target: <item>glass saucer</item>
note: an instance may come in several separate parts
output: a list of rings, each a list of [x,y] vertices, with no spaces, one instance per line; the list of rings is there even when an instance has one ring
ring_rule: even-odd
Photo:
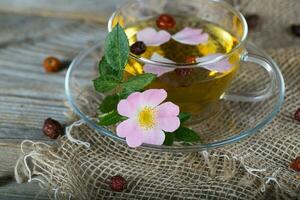
[[[196,151],[200,151],[219,147],[237,142],[250,136],[256,133],[263,134],[260,130],[274,118],[279,111],[284,99],[284,81],[280,71],[275,63],[273,63],[275,67],[275,74],[277,78],[273,84],[275,88],[269,98],[258,102],[239,102],[224,100],[220,100],[218,108],[214,115],[204,120],[200,120],[190,126],[202,135],[203,142],[198,144],[184,145],[178,144],[171,146],[161,146],[144,144],[141,148],[147,148],[152,150],[181,152]],[[103,44],[100,42],[81,52],[72,62],[68,70],[65,81],[65,86],[67,98],[73,110],[84,122],[97,131],[101,135],[110,137],[121,142],[125,142],[124,138],[119,138],[113,131],[101,126],[97,125],[97,115],[99,103],[103,100],[104,95],[96,92],[93,87],[92,81],[98,76],[98,64],[99,60],[102,56]],[[262,91],[266,84],[268,75],[262,68],[252,64],[242,64],[238,76],[234,81],[229,91],[235,93],[243,92],[249,94],[256,91]],[[256,54],[266,56],[266,54],[251,44],[247,44],[247,50]]]

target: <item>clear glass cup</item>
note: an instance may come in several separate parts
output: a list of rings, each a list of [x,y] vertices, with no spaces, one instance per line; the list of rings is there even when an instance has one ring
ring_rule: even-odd
[[[270,97],[274,88],[274,84],[276,77],[274,73],[272,61],[267,58],[250,53],[246,50],[245,46],[248,30],[247,24],[243,15],[228,4],[222,1],[210,0],[150,0],[139,0],[137,1],[132,1],[120,7],[111,17],[108,24],[108,30],[111,31],[114,26],[118,23],[122,25],[125,29],[134,24],[142,23],[148,19],[154,18],[164,13],[176,16],[183,16],[186,18],[199,19],[204,20],[216,25],[229,32],[237,40],[232,42],[238,43],[234,48],[225,54],[209,59],[199,60],[195,63],[190,64],[184,63],[163,62],[144,57],[141,57],[131,53],[129,63],[127,67],[132,75],[143,73],[142,68],[146,65],[150,65],[168,69],[174,69],[174,73],[167,76],[161,76],[149,87],[154,88],[164,88],[168,93],[168,100],[180,105],[181,111],[193,113],[197,121],[206,119],[220,109],[219,104],[220,100],[251,102],[261,101]],[[249,62],[257,64],[268,73],[268,80],[265,86],[259,91],[241,91],[238,93],[233,93],[228,91],[234,78],[239,75],[239,70],[241,63]],[[176,70],[184,68],[194,69],[198,69],[224,61],[229,59],[233,70],[221,73],[216,76],[207,77],[199,80],[190,85],[178,85],[180,77],[176,76]],[[127,30],[126,32],[129,38],[135,31]],[[188,79],[193,79],[192,76],[182,80],[188,83]],[[199,76],[195,72],[193,76]],[[226,37],[225,33],[222,37]],[[135,41],[130,41],[131,44]],[[200,76],[202,72],[199,72]]]
[[[234,57],[235,65],[237,69],[230,83],[226,86],[215,96],[216,102],[212,102],[206,106],[208,110],[200,111],[199,115],[202,119],[191,124],[190,128],[201,134],[204,141],[188,145],[178,144],[171,146],[142,144],[142,148],[161,151],[184,152],[205,150],[231,144],[252,135],[256,133],[273,119],[279,111],[284,100],[285,87],[282,75],[278,67],[274,61],[261,50],[246,41],[247,33],[247,25],[243,15],[229,5],[221,1],[207,0],[153,0],[149,1],[145,0],[139,0],[137,1],[132,1],[126,4],[113,14],[108,24],[109,30],[118,22],[125,26],[136,21],[155,16],[166,12],[172,14],[181,13],[188,17],[198,17],[212,22],[225,29],[238,38],[239,42],[234,49],[223,56],[202,62],[192,64],[180,63],[166,63],[139,57],[133,54],[130,55],[131,62],[134,62],[142,66],[148,63],[169,69],[194,68],[200,68],[204,65],[215,63],[221,60]],[[106,95],[95,92],[92,81],[99,76],[98,65],[99,60],[103,55],[103,49],[104,39],[100,42],[89,48],[82,51],[73,61],[68,70],[65,81],[66,94],[71,107],[78,116],[87,124],[103,136],[107,136],[113,140],[121,142],[125,142],[125,140],[117,136],[114,130],[97,125],[98,106]],[[199,100],[203,102],[203,99],[195,98],[195,101]],[[214,115],[209,117],[212,112]],[[213,79],[208,81],[216,81]]]

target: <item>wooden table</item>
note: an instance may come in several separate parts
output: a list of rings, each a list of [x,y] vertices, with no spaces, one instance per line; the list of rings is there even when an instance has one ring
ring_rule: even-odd
[[[64,114],[68,109],[65,105],[64,79],[66,70],[53,74],[46,74],[42,66],[43,60],[49,56],[55,56],[61,59],[72,60],[78,52],[106,36],[106,22],[116,6],[124,2],[126,0],[91,0],[87,1],[75,0],[25,0],[0,0],[0,7],[0,120],[0,199],[33,199],[38,195],[37,199],[48,199],[48,194],[42,191],[36,183],[31,183],[18,185],[14,180],[14,166],[20,154],[20,143],[25,139],[50,143],[53,142],[44,136],[41,130],[45,118],[51,117],[63,123],[67,120]],[[300,44],[293,37],[287,36],[286,46]],[[265,49],[275,43],[271,41],[264,45]]]
[[[33,199],[38,195],[37,199],[48,199],[48,194],[41,192],[37,183],[31,183],[18,185],[14,180],[14,166],[20,154],[20,142],[25,139],[52,143],[49,139],[43,135],[41,130],[43,123],[46,118],[51,117],[63,123],[67,120],[64,114],[68,109],[65,105],[64,79],[66,70],[60,72],[55,74],[46,74],[42,66],[43,60],[49,56],[55,56],[59,58],[68,60],[72,59],[79,51],[104,37],[106,33],[106,21],[115,8],[117,4],[122,3],[122,0],[107,1],[103,0],[83,1],[72,1],[71,6],[69,1],[54,0],[50,1],[30,0],[26,1],[20,0],[2,0],[0,3],[0,44],[0,199]]]

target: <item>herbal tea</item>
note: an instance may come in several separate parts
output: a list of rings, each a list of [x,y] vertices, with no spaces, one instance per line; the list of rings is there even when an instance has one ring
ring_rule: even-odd
[[[149,20],[141,21],[137,24],[132,24],[125,27],[126,33],[128,37],[130,45],[135,48],[131,52],[140,52],[138,56],[157,61],[169,63],[195,63],[207,59],[213,59],[214,56],[228,53],[238,44],[238,40],[229,33],[220,27],[208,22],[199,20],[190,20],[180,16],[166,16],[171,19],[165,19],[166,28],[163,27],[164,21],[159,21],[162,15]],[[141,63],[135,60],[131,59],[126,67],[127,76],[139,74],[146,72],[157,73],[157,78],[150,86],[150,88],[162,88],[166,90],[168,94],[168,100],[180,106],[181,112],[189,112],[195,114],[206,112],[212,105],[216,104],[229,86],[239,67],[239,54],[234,54],[225,60],[217,62],[208,66],[193,68],[170,68],[163,66],[155,66]],[[135,43],[143,39],[145,44]]]

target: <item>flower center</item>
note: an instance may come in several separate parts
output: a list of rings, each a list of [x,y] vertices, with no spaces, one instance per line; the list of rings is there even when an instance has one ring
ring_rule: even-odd
[[[150,129],[154,127],[155,125],[155,118],[156,112],[153,108],[147,107],[146,107],[141,111],[140,112],[138,116],[138,121],[141,127],[145,129]]]

